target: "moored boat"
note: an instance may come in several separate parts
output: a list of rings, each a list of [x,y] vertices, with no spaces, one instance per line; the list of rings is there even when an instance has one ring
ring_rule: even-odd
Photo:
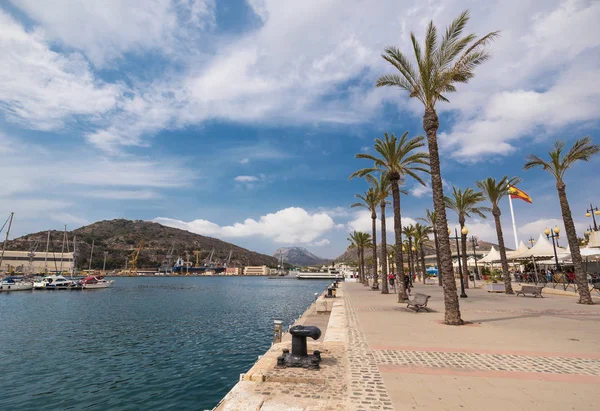
[[[15,291],[25,291],[32,290],[33,286],[32,282],[27,281],[23,281],[22,279],[14,277],[5,277],[0,283],[0,292]]]
[[[67,279],[61,275],[52,275],[45,277],[40,280],[33,283],[33,289],[45,289],[50,290],[65,289],[65,290],[70,288],[73,282],[73,281]]]
[[[340,273],[340,271],[334,268],[328,268],[327,271],[321,272],[298,272],[296,279],[336,279],[342,280],[344,277],[344,275]]]
[[[111,287],[115,280],[107,280],[101,276],[89,276],[80,281],[83,289],[99,289]]]

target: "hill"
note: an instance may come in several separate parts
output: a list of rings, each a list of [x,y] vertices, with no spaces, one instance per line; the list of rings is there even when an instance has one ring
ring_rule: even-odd
[[[200,265],[208,256],[214,247],[213,264],[222,264],[227,260],[230,250],[232,254],[229,266],[262,265],[276,267],[278,261],[270,256],[254,252],[217,239],[196,234],[180,229],[164,226],[154,222],[138,220],[115,219],[98,222],[67,232],[69,241],[68,250],[73,251],[73,239],[76,235],[78,252],[77,262],[78,268],[88,268],[92,242],[94,242],[94,252],[92,268],[102,268],[104,252],[107,252],[106,269],[121,269],[125,267],[125,260],[137,247],[141,240],[145,242],[139,258],[138,267],[145,268],[155,268],[166,262],[166,256],[170,248],[174,245],[173,259],[189,257],[189,261],[195,262],[194,251],[200,250]],[[45,251],[47,239],[47,231],[26,235],[7,242],[6,250],[32,250],[37,242],[37,251]],[[50,252],[61,253],[63,231],[51,231]]]
[[[284,263],[299,266],[308,266],[321,265],[326,263],[331,260],[329,260],[316,256],[305,248],[301,247],[285,247],[275,250],[274,257],[278,259],[281,254],[283,254]]]

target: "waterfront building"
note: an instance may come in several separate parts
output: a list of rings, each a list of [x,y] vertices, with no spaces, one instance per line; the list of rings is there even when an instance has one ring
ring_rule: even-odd
[[[14,251],[10,251],[6,250],[4,254],[0,268],[0,272],[11,272],[27,274],[31,274],[61,271],[61,260],[62,262],[62,271],[69,272],[73,270],[73,253],[47,252]]]
[[[238,276],[243,274],[243,269],[240,267],[227,267],[224,274],[227,275],[234,275]]]
[[[261,266],[246,266],[244,269],[244,275],[249,276],[256,276],[265,275],[265,276],[270,274],[270,268],[265,265]]]

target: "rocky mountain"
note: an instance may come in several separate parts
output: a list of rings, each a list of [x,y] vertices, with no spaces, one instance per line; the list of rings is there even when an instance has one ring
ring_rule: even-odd
[[[275,258],[279,259],[281,254],[283,254],[283,258],[285,263],[297,266],[312,266],[321,265],[326,263],[331,260],[329,260],[316,256],[305,248],[301,247],[286,247],[277,249],[274,253]]]
[[[274,257],[254,252],[217,239],[196,234],[184,230],[164,226],[154,222],[138,220],[115,219],[98,222],[67,232],[68,242],[64,250],[73,251],[73,238],[76,237],[78,253],[77,264],[80,268],[88,268],[92,242],[94,242],[94,250],[92,268],[102,268],[104,252],[107,252],[106,269],[122,269],[125,265],[125,261],[143,240],[144,244],[138,260],[138,268],[156,268],[165,262],[170,248],[174,245],[173,258],[189,258],[189,261],[195,262],[195,251],[200,251],[199,256],[200,264],[208,260],[210,253],[214,248],[213,263],[219,265],[226,261],[231,250],[232,253],[229,266],[262,265],[277,267],[277,261]],[[37,251],[44,251],[47,243],[47,231],[22,236],[9,241],[6,250],[30,251],[37,247]],[[50,252],[61,253],[63,235],[63,231],[51,231]]]

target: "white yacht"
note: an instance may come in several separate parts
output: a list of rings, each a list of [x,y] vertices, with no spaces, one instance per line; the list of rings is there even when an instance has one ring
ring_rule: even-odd
[[[298,272],[296,279],[329,279],[334,280],[336,279],[343,280],[344,276],[338,269],[334,268],[326,268],[328,269],[318,272]]]
[[[27,281],[23,281],[22,279],[14,277],[5,277],[0,283],[0,292],[17,291],[23,291],[32,290],[33,286],[32,282]]]
[[[89,276],[84,278],[81,282],[83,289],[99,289],[111,287],[114,281],[115,280],[107,280],[101,276]]]
[[[33,287],[35,289],[46,289],[50,290],[61,289],[68,289],[72,283],[72,281],[67,279],[61,275],[52,275],[45,277],[38,281],[34,282]]]

